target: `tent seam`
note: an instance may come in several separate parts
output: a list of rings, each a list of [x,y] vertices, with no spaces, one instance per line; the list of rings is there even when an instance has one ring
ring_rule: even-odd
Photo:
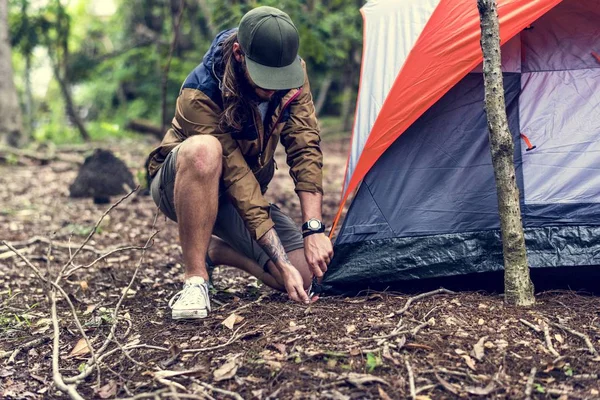
[[[365,181],[363,181],[363,185],[365,185],[374,203],[377,207],[380,213],[384,219],[390,230],[394,235],[398,234],[392,229],[391,225],[386,217],[383,212],[381,208],[375,198],[370,188],[369,184]]]

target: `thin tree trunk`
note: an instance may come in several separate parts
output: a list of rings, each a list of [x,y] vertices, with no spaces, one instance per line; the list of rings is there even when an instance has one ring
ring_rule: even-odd
[[[495,0],[477,0],[481,23],[481,45],[484,60],[483,69],[485,88],[485,107],[488,121],[490,144],[498,197],[504,260],[505,276],[505,301],[510,304],[522,306],[532,305],[535,301],[533,287],[530,277],[523,232],[519,199],[519,191],[516,184],[514,162],[514,146],[508,126],[505,103],[501,65],[501,59],[498,16]]]
[[[332,73],[327,73],[322,82],[321,83],[318,95],[315,104],[315,109],[316,115],[320,115],[320,113],[324,105],[327,98],[327,95],[331,86],[333,79]]]
[[[169,72],[174,50],[175,50],[179,36],[180,30],[180,26],[182,19],[185,7],[185,1],[181,0],[180,5],[179,13],[173,25],[173,36],[168,57],[167,62],[164,69],[162,79],[162,91],[161,95],[162,101],[161,127],[161,131],[164,132],[166,127],[167,121],[167,88]]]
[[[206,23],[206,27],[211,37],[215,37],[218,33],[218,29],[213,22],[211,10],[207,0],[198,0],[198,5],[200,9],[202,16]]]
[[[26,63],[25,72],[25,125],[26,131],[30,136],[33,132],[33,99],[31,81],[31,66],[32,56],[31,52],[25,56]]]
[[[85,141],[90,141],[91,138],[83,122],[79,116],[73,101],[69,86],[65,79],[61,75],[57,65],[54,65],[54,74],[59,84],[59,86],[65,102],[66,110],[67,114],[71,120],[76,126],[80,133],[80,134]]]
[[[22,114],[14,81],[12,64],[11,49],[8,33],[8,0],[0,0],[0,104],[0,143],[4,143],[16,147],[24,144],[25,138],[22,123]]]
[[[343,126],[343,131],[349,131],[352,126],[351,102],[352,96],[352,84],[350,80],[344,79],[342,94],[341,115]]]

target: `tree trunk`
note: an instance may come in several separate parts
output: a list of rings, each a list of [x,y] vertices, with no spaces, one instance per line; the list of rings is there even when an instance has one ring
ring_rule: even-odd
[[[352,118],[353,116],[351,112],[352,101],[352,94],[353,90],[352,83],[349,79],[344,79],[343,87],[342,92],[341,115],[343,126],[343,131],[349,131],[352,127]]]
[[[206,27],[211,38],[216,36],[218,34],[218,30],[214,23],[210,6],[207,0],[198,0],[198,5],[200,9],[203,18],[206,24]]]
[[[483,53],[483,71],[485,87],[485,107],[488,123],[491,152],[495,176],[498,197],[504,260],[505,276],[505,301],[510,304],[522,306],[529,306],[535,303],[533,287],[529,274],[520,209],[519,194],[515,179],[514,156],[514,146],[508,126],[505,103],[501,65],[501,59],[498,16],[495,0],[477,0],[481,23],[481,46]]]
[[[0,0],[0,105],[0,142],[14,147],[23,145],[25,141],[25,137],[22,124],[22,114],[16,89],[14,82],[12,64],[11,49],[8,32],[8,0]]]
[[[128,121],[126,125],[126,129],[127,129],[144,134],[149,134],[155,136],[159,140],[163,140],[163,131],[161,126],[156,126],[150,121],[139,119],[134,119],[129,121]]]
[[[327,73],[322,82],[321,83],[319,91],[318,96],[315,103],[315,111],[317,116],[320,115],[322,109],[324,105],[330,88],[333,81],[333,77],[331,73]]]
[[[32,66],[31,68],[32,55],[30,51],[25,57],[26,61],[25,74],[25,126],[26,130],[29,134],[33,134],[33,98],[31,82],[31,74]]]
[[[67,114],[71,120],[76,126],[80,133],[80,134],[85,141],[90,141],[91,139],[89,134],[83,122],[78,114],[72,98],[72,97],[68,83],[61,75],[57,65],[54,65],[54,74],[59,84],[59,86],[65,102],[66,110]]]

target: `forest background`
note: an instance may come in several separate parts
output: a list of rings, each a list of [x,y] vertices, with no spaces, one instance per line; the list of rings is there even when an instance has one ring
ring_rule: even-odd
[[[175,101],[181,84],[189,72],[201,61],[213,38],[219,31],[236,26],[244,13],[260,4],[274,6],[288,12],[300,32],[300,55],[307,63],[315,104],[323,126],[346,133],[351,126],[359,78],[362,41],[362,23],[359,10],[364,1],[326,0],[266,0],[262,1],[204,0],[8,0],[8,23],[15,82],[23,115],[23,131],[17,143],[48,142],[58,144],[132,136],[136,133],[151,133],[159,139],[172,118]]]

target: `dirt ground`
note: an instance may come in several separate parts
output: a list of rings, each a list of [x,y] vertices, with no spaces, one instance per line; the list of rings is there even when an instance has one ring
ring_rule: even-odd
[[[80,330],[84,331],[100,361],[75,387],[83,398],[259,399],[365,399],[530,398],[599,399],[600,300],[584,293],[548,292],[539,294],[534,309],[516,309],[505,305],[500,295],[468,292],[432,294],[419,298],[392,292],[368,292],[356,297],[325,297],[310,306],[295,304],[251,278],[224,266],[216,268],[213,310],[208,319],[195,322],[172,322],[167,301],[181,288],[182,262],[175,224],[158,217],[156,224],[157,233],[146,251],[141,250],[152,236],[155,207],[149,196],[133,195],[109,213],[85,247],[69,262],[109,205],[94,205],[90,199],[75,200],[68,197],[68,187],[76,175],[76,165],[63,159],[41,164],[21,158],[0,167],[0,239],[6,240],[31,262],[30,266],[6,247],[0,245],[0,399],[40,399],[69,398],[53,383],[52,362],[58,363],[60,375],[66,380],[84,372],[91,354]],[[330,223],[337,208],[348,141],[325,140],[325,220]],[[269,190],[269,197],[300,223],[300,210],[285,165],[284,155],[280,153],[276,178]],[[38,268],[42,276],[54,279],[65,264],[64,278],[58,283],[68,298],[58,295],[56,323],[61,327],[57,353],[53,358],[53,324],[51,303],[45,293],[49,284],[42,284],[31,267]],[[140,169],[151,143],[129,142],[102,144],[114,150],[133,170]],[[136,248],[115,252],[95,262],[98,258],[115,249],[128,246]],[[71,302],[81,324],[79,328],[69,306]],[[75,147],[68,156],[83,157]]]

